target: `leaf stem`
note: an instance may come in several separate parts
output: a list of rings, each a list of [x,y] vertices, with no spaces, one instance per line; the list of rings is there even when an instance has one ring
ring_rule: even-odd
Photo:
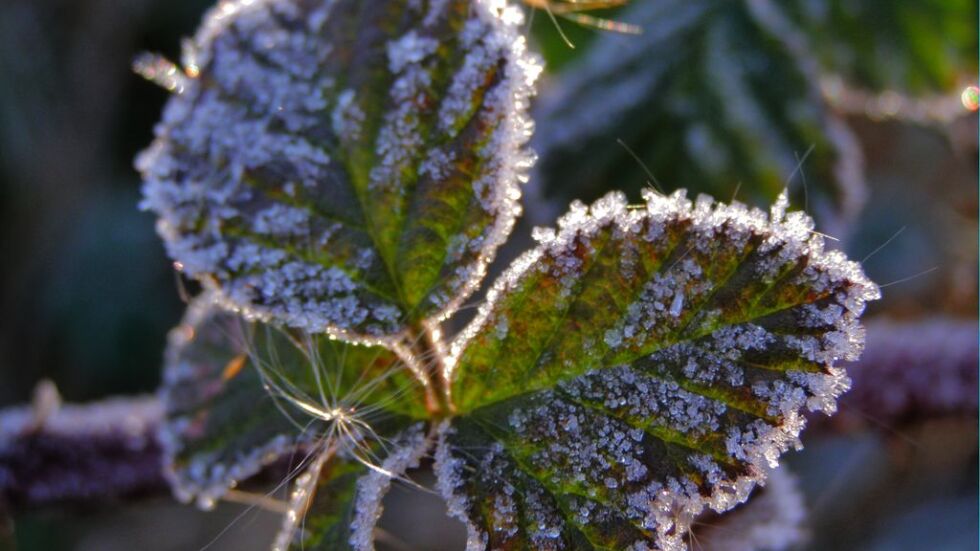
[[[454,412],[456,407],[452,404],[445,367],[448,349],[442,339],[441,330],[437,323],[422,322],[407,329],[401,340],[394,348],[396,352],[411,370],[425,390],[426,409],[432,419],[440,419]]]

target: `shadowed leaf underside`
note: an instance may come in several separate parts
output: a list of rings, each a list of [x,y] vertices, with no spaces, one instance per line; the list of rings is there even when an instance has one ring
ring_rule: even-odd
[[[197,499],[198,504],[209,508],[230,489],[277,459],[299,465],[311,450],[318,449],[341,436],[327,414],[335,410],[370,424],[375,434],[392,435],[425,414],[420,387],[392,353],[380,347],[360,346],[241,320],[238,316],[217,307],[213,296],[204,295],[192,303],[182,324],[171,332],[161,396],[165,409],[165,421],[159,433],[166,455],[166,471],[176,495],[183,500]],[[359,426],[351,424],[350,430],[357,434]],[[369,441],[374,434],[358,436]]]

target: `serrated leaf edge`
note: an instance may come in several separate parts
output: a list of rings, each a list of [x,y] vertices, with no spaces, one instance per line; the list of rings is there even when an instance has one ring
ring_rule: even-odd
[[[838,328],[845,338],[833,358],[817,358],[830,366],[838,359],[856,360],[863,348],[864,332],[856,320],[863,312],[866,302],[881,298],[880,289],[866,277],[859,263],[849,260],[838,250],[825,250],[824,234],[814,231],[814,220],[804,212],[788,212],[788,198],[786,192],[780,195],[768,214],[737,202],[730,205],[716,202],[709,196],[701,194],[694,203],[687,198],[687,190],[681,189],[668,196],[647,188],[643,193],[644,204],[631,208],[622,192],[611,192],[588,207],[579,201],[573,202],[568,213],[557,220],[558,229],[536,228],[533,235],[538,245],[517,258],[493,284],[474,318],[456,337],[449,346],[450,355],[446,362],[447,379],[453,380],[458,362],[467,345],[484,327],[492,314],[497,301],[518,283],[523,276],[547,250],[562,251],[579,235],[592,236],[604,226],[613,224],[626,231],[647,217],[664,225],[671,221],[686,220],[693,222],[692,230],[717,228],[726,223],[766,235],[768,247],[783,246],[781,258],[809,255],[810,263],[806,270],[809,275],[825,274],[822,280],[813,282],[816,288],[827,287],[831,281],[850,280],[854,285],[842,302],[848,311],[841,318]]]

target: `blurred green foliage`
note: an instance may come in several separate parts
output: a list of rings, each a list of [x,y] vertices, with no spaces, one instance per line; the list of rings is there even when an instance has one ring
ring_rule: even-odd
[[[787,12],[789,17],[805,34],[815,53],[826,68],[847,78],[856,84],[876,90],[896,90],[916,94],[954,91],[966,81],[974,80],[977,73],[978,35],[977,28],[980,9],[975,0],[913,0],[905,1],[883,0],[795,0],[777,3]]]

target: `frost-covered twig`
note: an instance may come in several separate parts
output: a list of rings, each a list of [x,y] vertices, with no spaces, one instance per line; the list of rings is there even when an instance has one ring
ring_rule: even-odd
[[[163,411],[154,397],[115,398],[87,405],[68,405],[61,407],[51,387],[42,385],[33,405],[0,410],[0,502],[6,502],[12,509],[124,497],[166,490],[161,468],[160,450],[153,433]]]
[[[850,115],[866,116],[874,120],[896,120],[924,125],[946,125],[958,118],[969,115],[970,111],[962,102],[959,94],[934,95],[927,97],[913,97],[894,90],[876,93],[853,86],[837,75],[827,75],[820,80],[820,86],[823,94],[837,111]]]
[[[842,413],[857,410],[880,420],[896,420],[917,416],[957,413],[976,413],[978,406],[977,388],[978,325],[976,320],[938,317],[930,319],[908,322],[882,320],[867,325],[866,350],[860,362],[848,371],[853,380],[852,389],[843,399]]]

